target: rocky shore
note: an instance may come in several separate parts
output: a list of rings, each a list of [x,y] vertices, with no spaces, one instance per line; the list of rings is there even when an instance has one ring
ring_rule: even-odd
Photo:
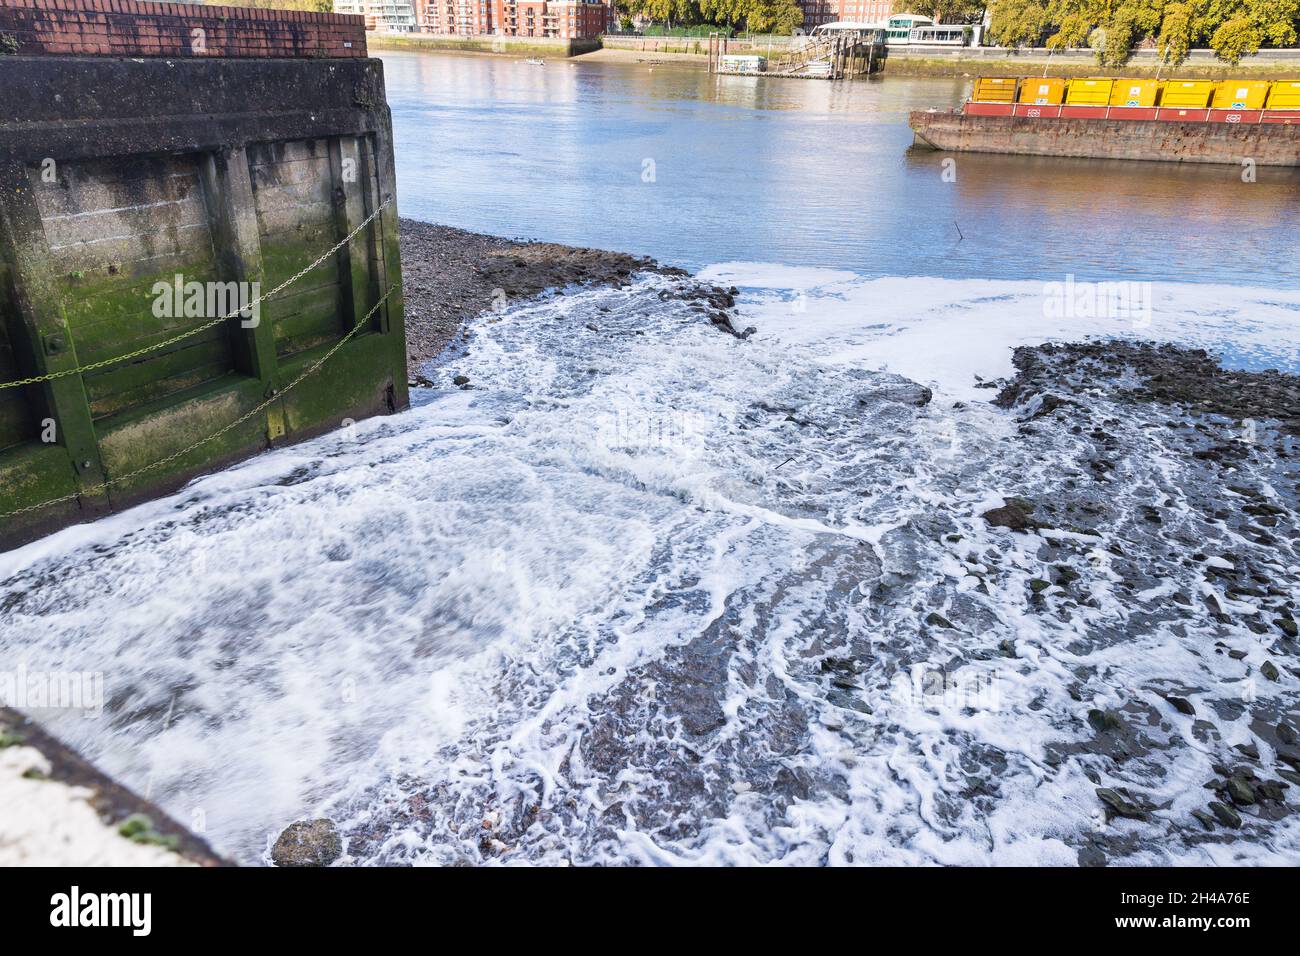
[[[485,311],[502,311],[523,300],[550,290],[593,285],[625,286],[636,272],[647,272],[687,279],[687,271],[662,265],[653,259],[604,250],[493,236],[402,218],[400,232],[409,373],[414,383],[422,382],[421,366],[438,356],[463,332],[464,324]],[[696,299],[716,324],[731,332],[729,309],[733,308],[735,291],[689,281],[682,294]]]
[[[1051,498],[1014,498],[983,516],[989,524],[1040,537],[1045,573],[1030,582],[1034,614],[1075,618],[1091,609],[1101,613],[1079,635],[1078,648],[1097,649],[1145,634],[1163,635],[1166,648],[1180,648],[1186,666],[1140,682],[1108,679],[1091,666],[1078,668],[1073,696],[1088,702],[1103,688],[1113,704],[1087,710],[1090,740],[1052,749],[1050,764],[1077,759],[1097,784],[1096,797],[1106,817],[1145,821],[1189,846],[1247,839],[1269,843],[1273,828],[1296,811],[1300,794],[1300,712],[1295,687],[1300,674],[1296,571],[1300,564],[1300,469],[1300,378],[1276,371],[1227,371],[1206,351],[1109,341],[1020,348],[1013,359],[1017,372],[993,401],[1017,416],[1023,441],[1046,446],[1056,436],[1069,436],[1073,460]],[[1140,834],[1098,825],[1079,846],[1080,864],[1100,864],[1131,852],[1144,841]],[[1169,790],[1168,780],[1194,776],[1202,764],[1201,796]]]

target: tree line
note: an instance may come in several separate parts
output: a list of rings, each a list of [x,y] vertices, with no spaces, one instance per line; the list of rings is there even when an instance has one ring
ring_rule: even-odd
[[[1282,47],[1295,45],[1300,24],[1300,0],[1094,0],[993,0],[989,5],[990,21],[989,40],[1004,46],[1045,46],[1051,49],[1094,48],[1102,66],[1123,66],[1137,45],[1150,41],[1167,64],[1180,65],[1193,47],[1209,46],[1222,59],[1232,64],[1266,46]]]

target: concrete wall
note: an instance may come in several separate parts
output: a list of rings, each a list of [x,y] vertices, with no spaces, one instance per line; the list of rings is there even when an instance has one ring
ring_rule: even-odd
[[[709,37],[676,36],[630,36],[606,35],[601,41],[603,48],[650,53],[682,53],[708,55]],[[727,40],[727,53],[742,55],[782,55],[809,41],[804,37],[754,35],[733,37]]]
[[[396,201],[350,243],[263,307],[256,325],[236,318],[156,349],[228,311],[157,315],[159,281],[245,282],[269,291],[336,244],[394,194],[391,135],[380,61],[355,58],[263,59],[0,56],[0,383],[71,370],[76,374],[15,388],[0,388],[0,547],[167,492],[199,474],[272,446],[320,433],[350,420],[407,407]],[[340,342],[390,287],[392,296],[325,366],[289,391],[286,387]],[[224,432],[264,402],[268,406]]]
[[[367,35],[369,48],[380,50],[423,50],[528,57],[570,57],[588,53],[601,48],[601,41],[597,39],[584,40],[535,37],[492,36],[484,35],[467,36],[435,35],[400,35],[372,33]]]

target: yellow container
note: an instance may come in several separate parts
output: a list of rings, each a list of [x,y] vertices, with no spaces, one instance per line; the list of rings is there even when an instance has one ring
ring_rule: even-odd
[[[1155,107],[1162,83],[1151,79],[1140,79],[1122,78],[1114,81],[1110,99],[1110,106]]]
[[[1300,109],[1300,81],[1283,81],[1272,84],[1266,104],[1267,109]]]
[[[1013,77],[981,77],[976,79],[971,99],[975,102],[994,103],[1015,103],[1016,88],[1018,80]]]
[[[1069,80],[1065,104],[1070,105],[1093,106],[1105,106],[1109,104],[1112,89],[1116,81],[1110,78],[1077,78]]]
[[[1212,109],[1263,109],[1271,84],[1267,81],[1251,80],[1231,80],[1218,83],[1212,101]]]
[[[1021,81],[1018,102],[1039,105],[1059,105],[1063,101],[1067,82],[1064,78],[1046,77],[1044,78],[1026,78]]]
[[[1160,105],[1166,108],[1204,108],[1208,106],[1216,84],[1210,81],[1180,81],[1172,80],[1165,83]]]

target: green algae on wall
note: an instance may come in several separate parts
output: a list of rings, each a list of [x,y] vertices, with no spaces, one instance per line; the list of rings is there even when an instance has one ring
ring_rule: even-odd
[[[378,61],[166,62],[45,58],[0,63],[0,87],[21,90],[13,119],[0,121],[0,548],[174,489],[193,477],[275,445],[308,437],[364,417],[406,408],[407,397],[390,126]],[[57,143],[23,133],[43,121],[80,121],[86,133]],[[124,89],[121,99],[93,102],[86,90]],[[284,292],[240,313],[239,309],[286,281]],[[201,116],[168,113],[175,101],[203,110]],[[71,105],[85,117],[57,116]],[[210,115],[238,116],[215,125]]]

